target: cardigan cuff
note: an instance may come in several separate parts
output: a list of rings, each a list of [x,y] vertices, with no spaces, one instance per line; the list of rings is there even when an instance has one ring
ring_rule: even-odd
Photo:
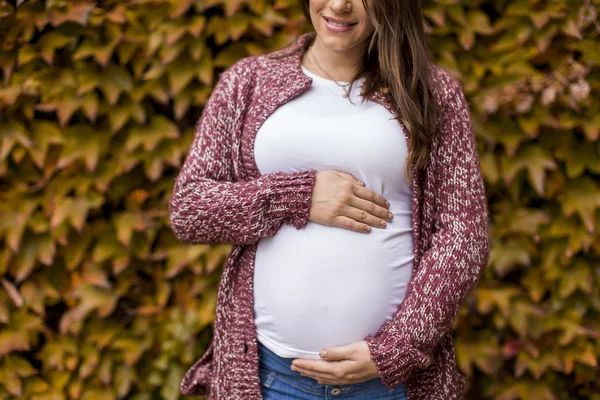
[[[372,359],[383,382],[389,390],[408,381],[409,378],[413,371],[426,368],[430,365],[432,361],[429,356],[418,350],[408,343],[398,340],[390,335],[391,332],[387,332],[387,335],[373,337],[368,336],[364,339],[368,345],[369,351]]]
[[[274,179],[269,211],[268,212],[275,216],[281,216],[283,221],[299,229],[303,228],[307,222],[311,205],[312,193],[316,180],[316,175],[317,171],[313,169],[289,173],[276,173],[272,174]]]

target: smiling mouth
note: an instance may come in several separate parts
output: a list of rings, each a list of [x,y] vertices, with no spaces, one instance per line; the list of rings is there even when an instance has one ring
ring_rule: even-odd
[[[331,19],[324,16],[323,18],[330,24],[334,26],[343,27],[347,27],[352,26],[358,24],[358,22],[341,22],[335,21]]]

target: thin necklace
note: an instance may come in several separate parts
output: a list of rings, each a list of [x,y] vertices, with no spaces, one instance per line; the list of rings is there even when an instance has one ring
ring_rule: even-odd
[[[312,54],[312,47],[311,47],[308,52],[310,54],[311,58],[321,71],[328,77],[338,86],[344,90],[343,98],[348,98],[349,96],[349,92],[348,87],[350,86],[351,82],[344,85],[343,85],[339,83],[328,74],[319,63],[316,58],[317,57]]]

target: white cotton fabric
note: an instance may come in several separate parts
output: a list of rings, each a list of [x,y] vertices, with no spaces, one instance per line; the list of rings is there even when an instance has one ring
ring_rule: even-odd
[[[255,261],[254,283],[254,309],[257,340],[281,357],[319,359],[319,351],[326,347],[346,345],[376,333],[383,323],[392,317],[403,300],[412,273],[413,247],[411,203],[412,189],[404,173],[407,154],[407,143],[401,126],[382,105],[368,100],[361,104],[360,87],[362,80],[356,83],[351,94],[352,104],[342,96],[343,90],[332,81],[318,76],[302,67],[305,74],[313,79],[312,86],[307,91],[278,108],[260,127],[254,142],[255,160],[261,175],[277,171],[292,172],[314,168],[318,171],[333,169],[348,173],[365,182],[366,187],[388,199],[394,218],[385,228],[372,227],[371,233],[361,233],[308,221],[301,230],[284,223],[274,236],[262,238],[258,244]]]

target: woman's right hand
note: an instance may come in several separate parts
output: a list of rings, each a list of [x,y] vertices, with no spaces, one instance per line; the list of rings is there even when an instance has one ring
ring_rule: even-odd
[[[372,226],[385,229],[386,224],[384,220],[391,221],[392,217],[388,209],[389,205],[385,198],[365,187],[363,183],[350,174],[334,170],[317,171],[315,183],[312,194],[312,202],[308,220],[329,226],[336,226],[358,232],[366,233],[370,232]]]

